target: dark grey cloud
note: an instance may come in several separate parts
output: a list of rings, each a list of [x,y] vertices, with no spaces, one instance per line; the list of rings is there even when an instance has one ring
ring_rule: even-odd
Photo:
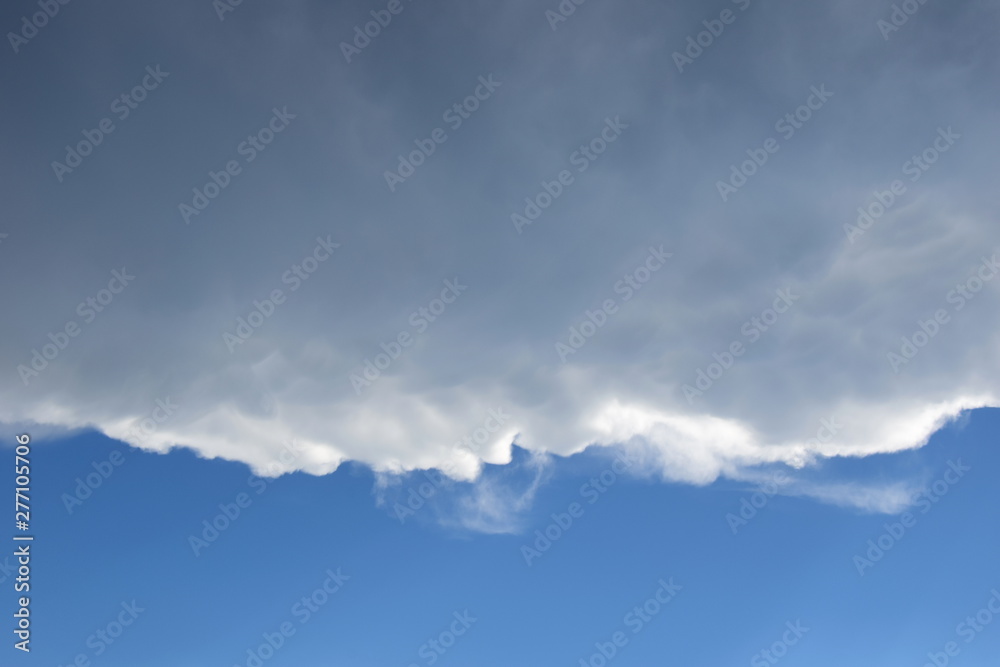
[[[341,45],[388,5],[300,2],[272,5],[246,1],[220,19],[211,2],[68,4],[22,48],[4,55],[6,146],[0,165],[8,191],[0,255],[4,308],[0,420],[91,427],[160,451],[178,445],[263,467],[290,438],[306,445],[300,468],[320,474],[351,458],[389,472],[444,465],[457,477],[473,477],[482,461],[504,463],[512,440],[531,451],[567,454],[597,443],[650,447],[648,466],[669,479],[702,482],[774,461],[804,466],[820,457],[869,454],[919,446],[939,424],[965,407],[996,404],[996,281],[988,281],[960,310],[949,295],[1000,248],[995,230],[996,4],[925,4],[885,40],[877,22],[892,14],[891,2],[776,5],[759,2],[582,4],[553,30],[545,14],[559,3],[401,3],[402,10],[347,62]],[[107,117],[115,126],[71,172],[57,175],[52,166]],[[453,447],[499,406],[514,416],[473,454]],[[844,229],[898,180],[906,188],[859,237]],[[675,58],[725,11],[734,19],[680,72]],[[889,360],[940,309],[949,317],[906,364]],[[114,104],[146,78],[149,66],[169,73],[122,119]],[[123,268],[136,277],[89,319],[86,305]],[[605,320],[563,364],[556,343],[566,344],[611,299]],[[390,191],[385,174],[422,145],[435,150]],[[183,408],[139,438],[135,427],[166,396]],[[673,254],[636,290],[619,286],[642,277],[650,246]],[[243,343],[225,342],[256,309],[268,315]],[[14,31],[33,4],[5,7],[1,24]],[[751,175],[724,199],[718,193],[734,167]],[[846,425],[833,438],[817,439],[817,428],[834,414]],[[553,202],[518,231],[511,214],[525,215],[547,195]],[[179,206],[194,206],[215,181],[219,191],[196,216]],[[466,286],[449,304],[439,300],[447,280]],[[340,246],[321,262],[314,253],[320,238]],[[358,391],[367,361],[385,366]],[[914,172],[912,159],[927,152],[935,162]],[[953,138],[944,152],[933,148],[940,131]],[[56,350],[69,323],[81,329]],[[614,142],[597,138],[616,125]]]

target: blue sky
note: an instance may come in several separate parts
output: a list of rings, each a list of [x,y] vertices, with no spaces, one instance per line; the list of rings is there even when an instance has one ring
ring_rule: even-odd
[[[0,7],[4,206],[0,226],[0,452],[31,434],[36,543],[36,651],[11,660],[103,664],[559,664],[800,661],[810,665],[849,659],[918,665],[939,650],[955,664],[979,665],[997,644],[992,624],[965,643],[963,619],[990,604],[996,537],[990,520],[1000,347],[997,160],[997,1],[836,0],[779,6],[759,0],[487,3],[183,0],[168,2],[17,0]],[[121,619],[114,645],[90,634]]]
[[[425,517],[426,506],[401,523],[387,505],[373,503],[373,475],[363,467],[348,464],[329,476],[286,475],[258,488],[245,464],[201,460],[184,449],[165,455],[142,453],[92,432],[36,445],[35,649],[27,661],[5,646],[5,664],[69,664],[80,653],[97,665],[247,665],[247,652],[288,621],[295,629],[267,665],[427,665],[462,665],[577,665],[620,630],[627,638],[612,664],[747,664],[785,635],[787,621],[808,629],[781,660],[785,664],[824,667],[862,660],[887,667],[922,665],[951,640],[961,648],[950,664],[978,667],[992,664],[1000,644],[999,618],[975,634],[956,634],[956,627],[985,608],[1000,584],[996,563],[1000,539],[994,481],[1000,469],[996,446],[1000,417],[995,410],[980,410],[941,431],[921,450],[828,466],[829,478],[917,476],[932,490],[952,463],[969,468],[926,512],[914,506],[916,521],[862,577],[855,562],[900,516],[865,513],[775,494],[734,534],[727,520],[759,487],[730,482],[697,487],[621,477],[595,498],[582,487],[612,468],[609,456],[588,453],[558,462],[514,534],[494,535],[449,529]],[[61,494],[72,494],[78,478],[115,451],[123,452],[123,463],[69,514]],[[253,502],[196,557],[188,540],[242,492]],[[576,501],[583,513],[529,566],[521,551]],[[98,634],[133,600],[143,611],[101,655]],[[293,606],[329,580],[328,570],[347,578],[316,612],[293,614]],[[474,620],[445,653],[424,648],[467,611]],[[656,615],[626,617],[655,596],[661,580],[680,587]],[[455,511],[459,489],[443,488],[431,498],[442,512]],[[509,475],[527,475],[523,453],[509,466]],[[419,472],[403,484],[419,484]]]

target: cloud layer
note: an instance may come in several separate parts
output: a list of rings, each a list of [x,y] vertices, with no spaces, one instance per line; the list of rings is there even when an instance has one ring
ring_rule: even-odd
[[[668,480],[702,484],[772,462],[804,467],[822,457],[860,456],[915,447],[961,409],[998,404],[996,173],[996,13],[983,4],[926,5],[884,38],[892,4],[849,2],[786,8],[744,0],[710,7],[697,3],[584,4],[554,23],[538,3],[408,4],[358,50],[344,49],[382,6],[243,5],[219,19],[208,3],[74,5],[12,57],[5,84],[28,93],[3,100],[5,116],[17,132],[0,161],[10,191],[0,250],[4,305],[0,421],[88,427],[159,452],[179,445],[265,469],[292,440],[303,452],[280,467],[323,475],[350,459],[387,473],[438,466],[457,479],[475,479],[483,462],[507,463],[512,441],[532,452],[569,455],[592,445],[624,444],[644,453],[646,469]],[[78,162],[66,153],[100,129],[104,117],[115,125]],[[153,88],[147,66],[166,72]]]

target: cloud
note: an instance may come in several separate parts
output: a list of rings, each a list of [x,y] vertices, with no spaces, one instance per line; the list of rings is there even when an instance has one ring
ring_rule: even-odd
[[[287,8],[245,6],[222,22],[197,3],[176,3],[147,18],[119,3],[81,13],[81,23],[53,25],[63,36],[25,46],[6,82],[88,80],[87,87],[64,91],[43,116],[18,100],[6,100],[6,116],[23,134],[0,161],[11,194],[0,260],[6,326],[1,342],[0,421],[72,429],[90,427],[156,452],[180,446],[265,469],[289,440],[303,448],[295,466],[322,475],[353,459],[386,474],[438,467],[471,481],[486,463],[509,462],[511,441],[533,453],[567,456],[593,445],[624,444],[645,452],[646,470],[667,480],[703,484],[765,464],[809,465],[826,456],[863,456],[920,447],[942,423],[968,408],[998,405],[998,281],[984,278],[1000,245],[993,222],[996,125],[988,103],[997,61],[964,46],[986,34],[988,22],[976,6],[927,6],[887,42],[874,25],[879,13],[863,3],[777,8],[754,4],[681,73],[670,56],[711,17],[700,4],[584,5],[554,32],[535,3],[408,8],[348,65],[338,46],[367,15],[302,0]],[[157,90],[60,183],[49,166],[102,119],[148,63],[170,73]],[[478,528],[500,532],[510,525],[503,508],[531,501],[533,483],[511,495],[488,482],[466,500]],[[499,407],[512,416],[474,448],[458,448]],[[196,217],[181,215],[213,181],[226,183]],[[859,501],[875,508],[896,507],[892,489]],[[166,421],[152,416],[163,399],[183,406]],[[414,171],[390,191],[385,172],[403,173],[400,156]],[[264,133],[277,113],[295,116],[280,133]],[[850,486],[812,493],[832,502],[854,492]],[[824,419],[843,423],[835,437],[820,437]],[[242,145],[270,139],[250,160]],[[723,201],[718,183],[739,183],[745,181]],[[117,293],[114,271],[135,274]],[[813,92],[824,85],[833,94],[820,105]],[[512,214],[535,218],[518,232]],[[27,49],[51,50],[62,57],[33,57]],[[481,76],[500,82],[487,96]],[[627,123],[613,142],[603,131]],[[128,39],[110,27],[128,20]],[[671,257],[649,263],[659,247]]]
[[[493,534],[509,534],[519,532],[523,527],[524,518],[532,508],[536,493],[552,474],[552,457],[536,452],[521,452],[515,457],[511,451],[503,465],[481,467],[473,478],[459,481],[436,470],[427,470],[419,472],[393,472],[376,474],[373,490],[377,505],[402,524],[412,520],[423,522],[429,521],[448,529]]]
[[[537,491],[547,478],[551,463],[548,457],[535,453],[522,465],[531,477],[516,484],[512,481],[490,476],[482,477],[472,484],[468,493],[458,498],[455,504],[443,518],[442,524],[473,531],[494,534],[518,533],[522,528],[521,521],[524,515],[532,506]]]
[[[920,490],[919,486],[909,482],[900,481],[889,484],[871,485],[852,483],[810,485],[796,493],[790,490],[789,495],[800,495],[835,505],[854,508],[871,513],[898,514],[912,507]]]

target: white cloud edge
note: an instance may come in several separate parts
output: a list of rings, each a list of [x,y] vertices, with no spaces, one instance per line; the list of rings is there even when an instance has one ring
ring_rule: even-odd
[[[705,487],[722,478],[740,481],[759,480],[763,469],[780,464],[795,469],[808,468],[821,459],[895,453],[923,447],[934,433],[973,409],[998,406],[994,397],[965,397],[912,408],[883,421],[862,440],[836,436],[825,443],[810,437],[783,443],[763,443],[753,429],[738,421],[706,415],[670,414],[613,400],[596,413],[588,426],[590,436],[570,451],[552,452],[536,448],[515,426],[501,430],[482,450],[482,456],[452,449],[447,457],[423,458],[421,465],[406,465],[397,459],[381,465],[340,455],[330,444],[282,436],[283,450],[296,453],[273,458],[274,447],[234,450],[231,443],[209,448],[204,443],[219,444],[219,438],[197,438],[171,430],[169,421],[145,437],[136,438],[136,423],[141,417],[114,420],[104,424],[69,419],[66,411],[52,410],[53,422],[0,426],[5,436],[28,431],[36,442],[63,437],[89,427],[144,451],[165,454],[182,446],[193,450],[200,457],[245,462],[257,475],[274,476],[296,471],[317,475],[332,474],[342,463],[353,460],[371,468],[376,478],[376,504],[383,504],[385,488],[406,482],[406,474],[421,470],[441,470],[453,481],[470,483],[455,495],[455,506],[435,517],[442,526],[489,534],[518,533],[522,528],[519,518],[531,508],[536,492],[545,482],[556,458],[551,454],[566,457],[594,448],[623,448],[641,463],[627,474]],[[899,480],[877,486],[847,481],[827,482],[794,478],[777,492],[872,513],[896,514],[908,508],[919,489],[919,482]],[[528,451],[531,480],[522,488],[482,474],[483,464],[510,465],[514,443]],[[254,421],[234,411],[229,416]],[[181,442],[201,442],[201,446],[186,445]]]

